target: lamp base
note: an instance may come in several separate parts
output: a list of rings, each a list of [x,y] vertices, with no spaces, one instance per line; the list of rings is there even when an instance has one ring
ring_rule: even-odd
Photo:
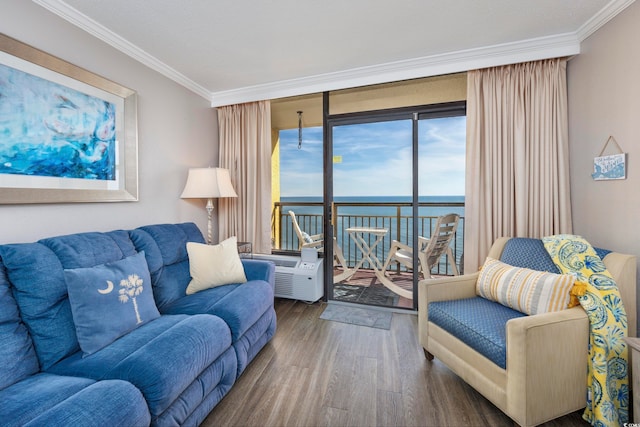
[[[208,219],[207,238],[207,244],[211,245],[212,243],[212,214],[214,209],[213,200],[212,198],[209,198],[206,205],[207,215]]]

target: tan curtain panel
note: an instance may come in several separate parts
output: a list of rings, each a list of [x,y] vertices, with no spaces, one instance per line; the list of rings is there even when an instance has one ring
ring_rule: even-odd
[[[271,118],[269,101],[262,101],[218,108],[219,138],[219,159],[220,167],[229,169],[232,183],[239,198],[218,199],[219,238],[222,240],[231,236],[237,236],[238,241],[252,242],[254,253],[271,253],[271,230],[270,226],[271,210]]]
[[[572,231],[570,196],[568,145],[566,59],[562,58],[470,71],[468,75],[465,229],[465,271],[474,272],[483,264],[488,251],[495,239],[502,236],[539,238],[543,236]]]

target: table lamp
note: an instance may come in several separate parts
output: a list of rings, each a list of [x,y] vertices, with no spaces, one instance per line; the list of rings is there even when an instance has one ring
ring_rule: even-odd
[[[191,168],[188,172],[188,176],[186,184],[180,198],[198,198],[207,199],[206,209],[208,214],[208,226],[207,243],[212,244],[212,225],[213,199],[227,197],[238,197],[231,183],[229,172],[227,169],[219,168]]]

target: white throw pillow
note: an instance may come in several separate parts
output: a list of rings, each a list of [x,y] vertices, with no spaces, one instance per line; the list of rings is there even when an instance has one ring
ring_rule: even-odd
[[[186,246],[190,265],[190,274],[192,279],[186,290],[187,295],[218,286],[235,283],[244,283],[247,281],[242,263],[237,250],[237,237],[231,237],[216,245],[210,245],[192,242],[188,242]]]

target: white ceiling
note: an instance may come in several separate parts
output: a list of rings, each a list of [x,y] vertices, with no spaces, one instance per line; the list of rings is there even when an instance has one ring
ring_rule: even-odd
[[[37,3],[206,98],[215,106],[282,97],[462,71],[470,69],[579,53],[579,43],[635,0],[261,0],[32,0]]]

